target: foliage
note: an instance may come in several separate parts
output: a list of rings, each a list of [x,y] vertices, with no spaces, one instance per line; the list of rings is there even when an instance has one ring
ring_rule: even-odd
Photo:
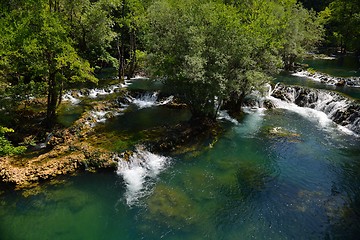
[[[231,103],[228,107],[235,111],[239,110],[244,97],[254,89],[261,88],[282,65],[291,66],[297,56],[314,46],[322,36],[322,29],[314,13],[306,10],[297,4],[295,0],[279,1],[252,0],[246,1],[225,2],[217,1],[188,0],[180,2],[171,0],[161,0],[154,3],[148,10],[149,25],[149,32],[147,36],[149,54],[153,75],[162,77],[166,85],[172,88],[173,92],[191,107],[193,114],[214,117],[218,109],[223,102]]]
[[[27,83],[31,81],[38,82],[46,82],[48,87],[47,92],[48,97],[47,114],[47,123],[51,126],[55,117],[56,108],[58,103],[61,98],[61,94],[64,83],[69,82],[75,82],[88,80],[96,82],[97,80],[92,74],[92,69],[88,61],[83,60],[77,53],[70,38],[67,33],[68,29],[67,26],[63,25],[63,20],[58,12],[52,12],[46,4],[39,0],[30,5],[25,9],[17,9],[10,12],[7,17],[2,19],[1,29],[5,36],[1,44],[2,48],[0,55],[2,60],[0,64],[4,78],[18,85],[18,88],[23,83]]]
[[[125,76],[133,77],[135,70],[137,66],[137,51],[141,42],[142,36],[145,30],[145,26],[146,13],[145,8],[148,4],[148,0],[113,0],[111,5],[111,9],[114,22],[114,30],[116,33],[116,37],[113,43],[113,48],[117,50],[112,55],[117,55],[118,61],[118,75],[119,79],[123,80]]]
[[[10,128],[5,128],[7,127],[0,126],[0,156],[10,155],[19,154],[23,153],[26,149],[26,147],[22,146],[15,147],[6,139],[5,134],[8,133],[14,132],[14,130]]]
[[[329,4],[328,8],[324,10],[328,16],[328,21],[326,26],[327,32],[327,44],[337,46],[339,46],[342,53],[345,53],[346,50],[352,51],[355,50],[360,52],[360,0],[334,0]]]
[[[114,67],[117,63],[116,58],[110,55],[109,50],[111,43],[114,39],[116,35],[112,28],[114,24],[114,22],[111,17],[108,8],[112,1],[105,1],[75,0],[63,0],[60,13],[66,21],[66,25],[69,26],[69,33],[74,42],[80,56],[90,62],[93,67],[100,69],[108,64]]]

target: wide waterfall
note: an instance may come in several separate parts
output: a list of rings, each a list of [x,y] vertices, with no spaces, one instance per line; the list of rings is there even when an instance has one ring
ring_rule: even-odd
[[[308,108],[323,112],[330,119],[334,122],[356,133],[356,134],[360,134],[360,105],[356,102],[337,93],[330,91],[315,89],[306,88],[298,86],[286,86],[281,84],[277,84],[271,94],[271,96],[284,101],[288,103],[292,103],[299,107]]]

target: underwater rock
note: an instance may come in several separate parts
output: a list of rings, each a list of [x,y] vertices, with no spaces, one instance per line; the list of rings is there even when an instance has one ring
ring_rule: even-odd
[[[147,202],[149,211],[149,215],[147,216],[149,219],[165,225],[173,227],[177,227],[185,225],[190,225],[196,223],[197,219],[196,209],[188,196],[182,191],[162,185],[158,185],[155,189],[153,193],[149,198]]]

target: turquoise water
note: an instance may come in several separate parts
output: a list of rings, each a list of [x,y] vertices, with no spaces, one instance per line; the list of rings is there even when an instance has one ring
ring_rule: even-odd
[[[214,146],[200,153],[172,156],[168,167],[146,185],[149,192],[139,199],[135,205],[127,206],[125,196],[126,186],[121,177],[115,173],[84,174],[76,177],[67,177],[65,184],[55,185],[45,184],[43,192],[35,196],[23,197],[20,192],[11,192],[2,195],[0,199],[0,239],[160,239],[250,239],[305,239],[334,238],[348,239],[356,237],[360,232],[359,218],[360,214],[360,143],[358,138],[344,134],[333,125],[325,127],[318,124],[316,118],[307,118],[288,111],[278,109],[264,112],[258,111],[248,113],[239,126],[224,122],[225,132]],[[269,134],[268,128],[280,127],[290,134],[278,136]]]
[[[37,195],[17,190],[0,194],[0,239],[131,239],[317,239],[357,239],[360,233],[360,138],[344,132],[336,125],[328,121],[322,115],[290,109],[248,110],[240,123],[235,124],[222,119],[224,130],[216,143],[200,151],[163,157],[151,154],[153,169],[133,168],[126,173],[104,172],[63,177],[56,183],[43,183]],[[142,131],[166,124],[173,125],[190,117],[189,113],[183,109],[178,110],[156,105],[140,109],[132,105],[124,114],[107,121],[104,125],[99,124],[97,131],[102,134],[121,135],[125,133],[136,135]],[[160,86],[155,82],[137,80],[133,88],[155,90]],[[328,87],[281,75],[278,79],[319,88]],[[144,170],[148,172],[140,179],[136,173]],[[356,91],[347,94],[359,99]],[[160,161],[165,161],[161,168],[156,168]],[[129,196],[134,197],[136,201],[129,202]]]

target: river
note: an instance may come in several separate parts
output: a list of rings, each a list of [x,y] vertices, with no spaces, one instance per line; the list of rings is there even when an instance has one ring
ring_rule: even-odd
[[[245,117],[239,122],[225,116],[221,121],[225,130],[214,145],[204,141],[204,148],[189,153],[168,156],[156,155],[139,146],[131,163],[119,163],[118,172],[83,173],[77,176],[65,176],[56,183],[44,183],[38,194],[16,191],[0,194],[0,239],[355,239],[360,233],[360,141],[358,137],[333,123],[325,115],[315,111],[307,111],[292,105],[271,110],[259,109],[245,109]],[[132,110],[97,126],[99,133],[105,134],[139,133],[144,129],[189,119],[189,113],[185,110],[167,109],[148,95],[141,103],[133,102]],[[279,76],[278,81],[295,81],[298,85],[302,82],[289,76]],[[148,85],[138,80],[139,89]],[[327,88],[320,84],[317,88]]]

